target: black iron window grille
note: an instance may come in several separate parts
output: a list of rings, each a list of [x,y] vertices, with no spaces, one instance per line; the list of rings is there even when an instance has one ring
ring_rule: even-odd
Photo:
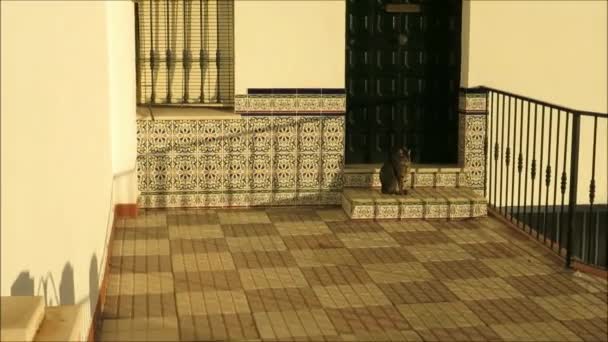
[[[138,104],[192,105],[233,106],[234,99],[234,0],[138,0],[135,4],[136,25],[137,95]]]

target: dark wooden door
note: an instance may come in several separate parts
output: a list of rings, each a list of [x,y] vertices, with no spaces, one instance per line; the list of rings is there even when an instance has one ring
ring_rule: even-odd
[[[347,0],[346,36],[346,77],[347,99],[346,134],[346,163],[379,163],[384,161],[393,147],[404,146],[411,147],[414,163],[457,163],[458,105],[458,96],[460,73],[461,0],[420,0],[416,1],[394,0]],[[420,12],[400,13],[388,13],[385,7],[387,3],[402,3],[419,4]]]

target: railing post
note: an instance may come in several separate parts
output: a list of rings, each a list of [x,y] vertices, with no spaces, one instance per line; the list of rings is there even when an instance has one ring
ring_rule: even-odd
[[[573,113],[572,138],[572,142],[570,163],[570,177],[571,179],[569,191],[569,212],[566,239],[566,268],[571,268],[572,248],[572,240],[574,220],[574,212],[576,208],[577,193],[578,173],[579,144],[580,142],[580,113]]]

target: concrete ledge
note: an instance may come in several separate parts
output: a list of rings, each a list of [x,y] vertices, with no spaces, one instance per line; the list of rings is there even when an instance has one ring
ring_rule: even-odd
[[[36,336],[34,341],[81,341],[83,337],[79,336],[80,316],[80,310],[79,306],[73,305],[64,305],[66,306],[47,307],[45,317]]]
[[[32,341],[38,330],[45,314],[45,305],[43,297],[39,296],[4,296],[0,298],[0,340],[5,341]]]

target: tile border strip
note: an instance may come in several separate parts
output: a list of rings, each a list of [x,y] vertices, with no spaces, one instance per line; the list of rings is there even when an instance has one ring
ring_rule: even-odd
[[[327,115],[345,115],[346,109],[346,94],[340,94],[269,94],[243,94],[235,95],[234,111],[238,114],[275,115],[280,113],[296,115],[300,114],[307,115],[307,113],[321,113]]]

